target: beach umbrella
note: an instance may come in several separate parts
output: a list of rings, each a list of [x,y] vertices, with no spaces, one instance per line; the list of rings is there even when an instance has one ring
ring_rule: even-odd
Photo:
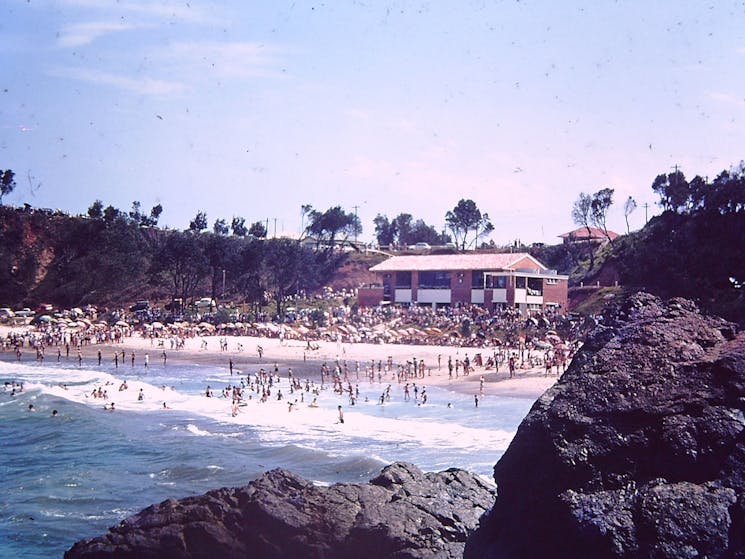
[[[215,329],[215,326],[210,323],[204,322],[202,322],[198,324],[198,328],[203,329],[209,330],[211,331]]]
[[[130,325],[126,321],[120,320],[115,323],[116,326],[128,327]]]
[[[164,325],[160,322],[156,321],[150,324],[150,326],[154,329],[163,329],[164,327]]]

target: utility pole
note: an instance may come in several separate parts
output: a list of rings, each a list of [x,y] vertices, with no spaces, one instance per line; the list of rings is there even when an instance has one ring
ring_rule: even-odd
[[[648,222],[648,212],[647,212],[649,204],[645,202],[643,205],[645,212],[645,226]]]

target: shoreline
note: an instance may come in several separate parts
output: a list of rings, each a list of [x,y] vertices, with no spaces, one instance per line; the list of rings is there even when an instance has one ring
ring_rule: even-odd
[[[308,350],[305,341],[247,336],[203,336],[185,339],[183,349],[172,349],[169,338],[145,338],[137,334],[123,338],[122,343],[96,343],[80,346],[84,366],[96,366],[100,350],[102,362],[112,363],[114,353],[125,353],[124,365],[130,366],[131,353],[135,354],[135,365],[143,366],[146,354],[150,367],[163,367],[163,352],[167,356],[166,365],[184,363],[202,364],[229,369],[231,359],[238,374],[254,374],[262,368],[272,372],[276,363],[281,377],[286,377],[290,367],[297,378],[320,378],[320,369],[324,362],[331,366],[337,362],[346,363],[352,373],[359,362],[360,376],[375,363],[374,375],[378,376],[378,365],[382,363],[382,377],[391,383],[391,373],[385,373],[386,362],[390,359],[394,365],[415,359],[425,363],[425,376],[409,380],[468,394],[479,394],[483,380],[483,395],[538,399],[561,376],[552,371],[547,377],[543,366],[516,369],[514,378],[509,378],[509,372],[503,363],[498,372],[491,368],[473,364],[475,355],[481,353],[484,359],[492,353],[480,348],[426,345],[350,343],[313,341],[314,350]],[[448,359],[461,360],[467,356],[471,359],[473,371],[468,375],[453,372],[453,379],[449,378]],[[46,347],[46,361],[51,363],[57,360],[57,346]],[[25,347],[21,362],[36,360],[32,348]],[[19,332],[30,330],[0,326],[0,337],[6,337],[10,331]],[[70,347],[70,356],[66,358],[64,346],[61,357],[67,361],[78,359],[77,348]],[[227,351],[221,349],[220,339],[227,340]],[[258,353],[258,346],[262,347],[262,357]]]

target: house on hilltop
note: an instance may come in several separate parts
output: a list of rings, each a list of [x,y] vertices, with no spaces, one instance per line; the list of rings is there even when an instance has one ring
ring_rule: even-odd
[[[358,295],[360,306],[372,306],[380,304],[425,304],[433,307],[465,303],[482,305],[492,311],[514,308],[524,315],[549,310],[566,313],[568,298],[568,276],[557,274],[555,270],[548,269],[528,253],[469,253],[463,254],[394,256],[370,268],[379,278],[377,285],[359,289]]]
[[[566,243],[588,242],[598,244],[602,244],[609,240],[615,240],[619,235],[613,231],[607,230],[607,236],[605,231],[599,228],[590,227],[588,233],[588,228],[584,226],[558,236]]]

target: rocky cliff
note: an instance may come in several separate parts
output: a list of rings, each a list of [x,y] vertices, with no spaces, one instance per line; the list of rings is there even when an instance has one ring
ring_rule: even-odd
[[[494,489],[473,474],[454,469],[439,473],[423,473],[411,464],[397,463],[387,467],[368,484],[338,484],[328,487],[319,487],[287,471],[279,470],[270,471],[245,487],[212,491],[202,496],[167,501],[150,507],[112,528],[103,536],[75,544],[65,555],[65,559],[199,559],[278,558],[333,559],[337,558],[376,559],[388,557],[404,559],[461,558],[467,536],[494,502]]]
[[[737,336],[732,325],[720,319],[702,316],[691,302],[676,299],[664,304],[650,295],[637,294],[592,332],[584,347],[560,381],[535,404],[494,471],[499,493],[495,506],[466,546],[466,558],[632,558],[745,557],[745,335]]]

